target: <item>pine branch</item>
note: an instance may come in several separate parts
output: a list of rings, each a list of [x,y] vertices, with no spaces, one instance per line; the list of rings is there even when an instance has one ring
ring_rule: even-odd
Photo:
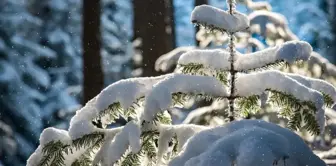
[[[142,158],[141,154],[137,154],[129,153],[126,157],[125,156],[123,160],[120,165],[121,166],[141,166],[141,158]]]
[[[240,111],[243,116],[243,117],[247,117],[251,114],[254,114],[260,111],[261,109],[259,105],[259,97],[258,95],[255,95],[251,96],[238,98],[237,103],[237,105],[240,110]]]
[[[100,120],[104,117],[108,116],[109,121],[106,123],[108,124],[113,122],[121,116],[124,115],[124,112],[119,102],[115,103],[114,103],[108,106],[109,107],[102,111],[101,111],[97,118],[93,120],[96,121]],[[105,127],[106,124],[104,124],[103,126],[105,129],[106,125]]]
[[[201,72],[203,68],[204,70],[204,65],[202,64],[190,63],[188,64],[179,64],[179,68],[181,68],[181,72],[184,74],[191,74],[195,75],[198,74],[202,74]]]
[[[143,158],[145,156],[152,162],[154,162],[156,157],[156,148],[157,148],[154,142],[154,141],[158,139],[159,133],[155,131],[145,131],[147,132],[143,132],[141,138],[143,140],[142,143],[140,152],[139,152],[136,154],[131,153],[125,154],[125,156],[119,161],[121,166],[131,166],[135,165],[135,166],[139,165],[140,166]]]
[[[334,103],[335,102],[336,102],[336,101],[334,101],[333,102],[333,98],[329,95],[325,93],[321,92],[323,96],[325,105],[328,107],[331,107]]]
[[[297,129],[301,128],[302,119],[303,120],[305,124],[303,127],[313,134],[319,134],[320,132],[319,126],[316,120],[314,115],[316,114],[317,110],[317,109],[313,103],[309,101],[301,101],[292,95],[277,91],[268,89],[266,90],[272,92],[272,94],[269,100],[272,103],[280,107],[282,107],[282,111],[280,113],[281,116],[285,118],[289,119],[288,126],[293,129],[297,130]]]
[[[216,31],[223,33],[224,33],[228,32],[224,29],[217,27],[215,25],[204,23],[206,22],[200,22],[196,20],[192,20],[192,23],[199,27],[202,27],[203,28],[207,31],[211,33],[215,32]]]
[[[125,166],[141,165],[141,160],[142,162],[143,157],[147,157],[151,163],[155,163],[155,161],[157,150],[157,145],[156,143],[159,137],[159,132],[155,130],[153,131],[146,131],[142,132],[141,137],[142,141],[141,150],[136,154],[130,153],[126,154],[123,158],[119,160],[120,165]],[[154,120],[153,121],[154,124],[158,123],[163,124],[171,124],[172,121],[170,116],[166,113],[158,113]]]
[[[284,65],[286,66],[290,65],[288,63],[282,60],[278,60],[273,63],[266,64],[265,66],[254,68],[249,69],[245,70],[236,70],[234,71],[241,72],[246,72],[257,71],[261,71],[265,70],[279,67]]]
[[[157,122],[158,122],[162,124],[172,124],[172,120],[168,113],[158,113],[155,119],[153,120]]]
[[[301,127],[302,121],[302,115],[300,110],[296,110],[294,112],[286,112],[288,116],[289,115],[288,117],[291,117],[289,118],[288,127],[291,128],[293,130],[299,130],[302,126]],[[290,108],[289,109],[287,106],[286,111],[290,110],[288,111],[291,111]]]
[[[86,147],[90,147],[96,145],[98,143],[102,142],[104,138],[104,134],[102,133],[96,132],[94,133],[93,133],[85,135],[82,137],[75,140],[73,140],[73,147],[77,149],[75,150],[79,150],[81,148]]]
[[[316,114],[311,114],[313,113],[306,111],[308,112],[304,113],[303,118],[305,122],[305,125],[302,127],[304,128],[308,131],[315,135],[319,135],[320,133],[319,125],[316,120],[315,115]]]
[[[190,100],[191,96],[188,96],[190,95],[183,93],[179,92],[177,93],[173,93],[172,96],[173,101],[173,105],[184,105],[185,102],[188,101],[189,98]]]
[[[44,155],[38,166],[52,166],[50,165],[57,166],[65,166],[64,160],[65,160],[64,156],[63,155],[63,151],[67,150],[70,146],[71,145],[64,145],[61,141],[57,141],[57,142],[52,141],[48,143],[47,143],[42,150],[42,151]]]
[[[219,80],[225,85],[229,84],[228,83],[227,75],[227,71],[218,69],[216,70],[209,67],[206,67],[202,64],[193,63],[189,63],[187,64],[179,64],[179,67],[182,73],[185,74],[189,74],[196,75],[211,76],[215,77]],[[207,73],[216,73],[211,75],[210,75],[205,72],[206,71],[210,71]]]
[[[219,80],[225,85],[229,84],[228,83],[227,77],[227,73],[224,71],[216,71],[216,76],[215,77]]]
[[[107,124],[110,124],[114,122],[121,117],[125,119],[127,119],[130,117],[135,118],[136,116],[136,109],[142,106],[140,104],[144,99],[144,97],[141,97],[137,99],[137,101],[132,104],[129,108],[125,109],[122,108],[120,102],[117,102],[110,105],[105,110],[101,111],[99,115],[93,120],[94,123],[99,124],[101,123],[101,119],[105,119],[104,124],[102,124],[102,127],[105,128]]]
[[[92,157],[94,151],[99,149],[101,146],[103,142],[104,138],[104,137],[99,138],[101,139],[97,139],[95,143],[90,146],[85,151],[72,165],[73,166],[77,166],[75,165],[82,166],[90,166],[92,163],[93,155]]]

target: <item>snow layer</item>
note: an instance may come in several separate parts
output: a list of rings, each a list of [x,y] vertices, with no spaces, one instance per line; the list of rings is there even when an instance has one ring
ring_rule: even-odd
[[[42,159],[43,155],[42,149],[44,148],[40,145],[38,147],[33,154],[30,154],[32,155],[28,158],[27,162],[27,166],[37,166]]]
[[[119,81],[113,84],[112,84],[106,88],[97,96],[97,100],[96,107],[98,110],[102,110],[106,109],[109,105],[116,102],[120,102],[121,106],[125,109],[126,109],[132,105],[136,100],[137,99],[144,96],[151,90],[153,85],[165,77],[167,76],[165,75],[156,77],[132,78]]]
[[[230,59],[230,54],[228,51],[219,49],[216,49],[212,50],[192,50],[182,54],[178,61],[178,64],[188,65],[189,63],[202,64],[205,66],[210,67],[216,69],[230,70],[230,64],[229,57]]]
[[[128,79],[119,81],[110,85],[103,90],[94,98],[87,103],[84,107],[77,111],[75,116],[70,121],[69,133],[72,139],[75,139],[87,134],[89,134],[95,131],[101,131],[94,127],[91,122],[95,117],[99,115],[99,113],[105,110],[111,104],[119,102],[122,108],[125,109],[129,108],[135,101],[141,97],[143,97],[151,90],[153,85],[162,79],[170,75],[169,73],[168,75],[164,75],[156,77],[133,78]]]
[[[291,64],[298,60],[308,60],[312,52],[312,48],[309,43],[302,41],[290,41],[281,45],[248,54],[242,54],[237,51],[235,57],[234,62],[235,70],[242,71],[246,71],[263,67],[277,62],[284,61]],[[216,49],[214,50],[192,50],[182,54],[178,62],[178,64],[186,65],[190,63],[201,64],[207,67],[214,68],[212,69],[230,70],[230,54],[227,50]]]
[[[323,80],[319,79],[312,78],[299,75],[290,73],[286,74],[286,75],[299,82],[305,86],[309,88],[313,89],[326,94],[330,95],[334,102],[336,102],[336,88],[331,84]]]
[[[206,76],[199,76],[180,74],[172,74],[156,84],[153,88],[151,92],[147,95],[145,99],[144,112],[141,118],[146,121],[151,121],[155,116],[159,112],[167,109],[171,106],[172,102],[172,94],[179,92],[190,94],[188,93],[199,94],[203,94],[210,95],[216,97],[221,97],[228,96],[227,90],[221,82],[215,78]]]
[[[249,21],[246,15],[238,12],[236,11],[231,15],[226,11],[220,10],[222,9],[217,8],[207,5],[201,5],[196,7],[195,7],[191,15],[191,21],[194,23],[206,24],[208,26],[214,26],[214,27],[225,31],[232,32],[236,32],[244,30],[248,28],[249,26]]]
[[[114,136],[119,133],[125,127],[123,126],[121,127],[120,127],[109,129],[105,129],[105,139],[102,145],[99,150],[96,154],[93,160],[92,165],[97,165],[98,163],[102,163],[103,166],[108,165],[108,158],[105,157],[108,157],[104,154],[107,154],[108,150],[112,140],[116,137]]]
[[[43,146],[52,141],[59,141],[66,145],[67,144],[71,144],[71,138],[69,136],[68,131],[54,128],[53,127],[49,127],[49,128],[44,129],[40,137],[40,145]]]
[[[323,97],[321,93],[313,89],[308,88],[290,77],[286,76],[286,74],[276,70],[268,70],[270,71],[265,71],[248,74],[239,74],[236,81],[236,89],[237,87],[236,95],[241,96],[261,95],[267,89],[274,90],[290,94],[303,101],[312,101],[315,105],[317,109],[322,108],[323,104]]]
[[[182,125],[160,125],[158,131],[159,129],[160,134],[158,142],[158,151],[157,155],[158,161],[160,164],[164,154],[168,151],[169,145],[169,143],[174,136],[176,135],[178,144],[177,151],[180,151],[181,149],[186,143],[188,139],[197,133],[203,130],[208,129],[208,127],[190,124],[186,124]]]
[[[59,141],[63,144],[66,145],[70,145],[72,142],[71,138],[69,136],[68,132],[64,130],[63,130],[50,127],[45,129],[44,129],[41,135],[40,136],[40,144],[33,154],[31,155],[27,161],[27,166],[37,166],[43,157],[43,153],[42,151],[45,145],[53,141]]]
[[[106,158],[108,164],[106,165],[112,165],[118,160],[119,160],[129,147],[130,146],[131,147],[131,151],[132,153],[136,153],[140,151],[141,147],[140,142],[140,137],[141,133],[139,125],[132,121],[129,121],[125,126],[121,131],[121,132],[116,135],[114,139],[109,146],[107,150],[107,153],[105,153],[105,160]]]
[[[286,166],[300,166],[304,165],[311,166],[325,166],[326,164],[314,154],[300,137],[291,131],[274,124],[259,120],[242,120],[233,122],[221,127],[218,127],[202,131],[190,138],[184,150],[174,159],[169,164],[169,166],[203,166],[226,165],[232,165],[233,162],[238,166],[265,166],[274,165],[273,162],[278,161],[278,166],[284,166],[283,158],[286,158]]]
[[[297,60],[304,60],[304,61],[308,60],[311,54],[312,50],[312,48],[309,43],[302,41],[290,41],[278,46],[262,50],[254,53],[246,54],[239,54],[237,55],[237,59],[235,63],[236,70],[243,71],[241,70],[245,71],[262,67],[272,64],[278,61],[284,61],[290,64],[291,64]]]
[[[266,71],[253,73],[249,74],[239,74],[236,81],[236,95],[241,96],[261,95],[265,90],[269,89],[278,91],[293,95],[294,97],[303,101],[310,101],[314,103],[317,110],[316,119],[320,127],[320,131],[323,132],[325,124],[324,111],[323,107],[324,101],[323,95],[319,92],[313,89],[307,87],[283,73],[279,71],[273,70],[269,70],[271,71]]]

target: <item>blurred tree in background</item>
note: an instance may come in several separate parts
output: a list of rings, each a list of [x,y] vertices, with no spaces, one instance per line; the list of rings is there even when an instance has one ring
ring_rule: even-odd
[[[159,74],[155,71],[154,64],[155,60],[161,55],[175,48],[175,40],[173,12],[173,0],[133,0],[133,5],[134,21],[133,23],[134,39],[140,39],[141,43],[140,50],[143,56],[142,63],[143,76],[154,76]]]

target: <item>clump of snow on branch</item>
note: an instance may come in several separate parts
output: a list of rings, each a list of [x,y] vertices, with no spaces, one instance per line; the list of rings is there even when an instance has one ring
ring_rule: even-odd
[[[326,164],[314,154],[300,137],[291,131],[274,124],[259,120],[243,120],[232,122],[224,126],[201,131],[190,139],[181,153],[169,163],[169,166],[193,166],[216,165],[231,165],[235,162],[237,166],[253,166],[257,165],[262,166],[267,166],[277,164],[283,164],[285,159],[286,166],[293,166],[310,165],[323,166]]]
[[[223,97],[228,96],[227,90],[224,86],[220,81],[213,77],[203,76],[199,76],[180,74],[174,74],[167,77],[155,85],[150,93],[146,96],[145,100],[144,111],[142,119],[146,121],[151,121],[156,114],[160,111],[166,110],[171,106],[172,102],[172,94],[177,92],[189,94],[201,94],[210,95],[214,97]]]
[[[284,61],[291,64],[298,60],[308,60],[312,52],[312,48],[309,43],[302,41],[291,41],[285,43],[281,45],[248,54],[242,54],[238,52],[235,58],[234,67],[235,65],[235,70],[242,71],[246,71],[259,68],[278,63]],[[186,65],[192,63],[197,64],[201,64],[207,67],[215,69],[230,70],[230,53],[225,50],[216,49],[214,50],[192,50],[182,54],[178,62],[178,64]]]
[[[219,49],[215,49],[213,50],[192,50],[185,53],[179,58],[178,63],[179,64],[184,64],[186,65],[190,63],[201,64],[211,67],[215,69],[220,69],[229,70],[230,66],[230,60],[229,62],[230,54],[228,51]]]
[[[302,41],[290,41],[278,46],[277,46],[252,53],[248,54],[239,54],[238,53],[236,63],[235,61],[236,70],[242,71],[259,68],[272,64],[279,62],[284,61],[290,64],[291,64],[298,60],[304,60],[304,61],[308,60],[311,54],[312,50],[312,48],[309,43]]]
[[[296,98],[302,101],[311,101],[315,105],[317,112],[316,121],[317,119],[320,129],[323,133],[325,124],[324,111],[323,107],[324,101],[323,95],[319,92],[313,89],[310,89],[294,79],[279,71],[273,70],[265,71],[247,74],[239,74],[236,81],[236,89],[237,87],[236,95],[241,96],[261,95],[263,93],[267,90],[273,90],[284,93],[293,95]]]
[[[316,108],[322,108],[323,104],[323,98],[322,94],[317,91],[313,89],[308,88],[295,80],[287,76],[283,73],[279,71],[273,70],[268,70],[270,71],[265,71],[252,73],[248,74],[239,74],[236,81],[237,93],[238,96],[243,96],[260,95],[268,89],[274,90],[290,94],[303,101],[310,101],[315,103]]]
[[[105,154],[101,154],[101,155],[105,155],[104,161],[105,161],[107,165],[112,165],[121,158],[124,153],[126,152],[130,145],[131,149],[131,153],[137,153],[139,152],[141,148],[140,141],[140,137],[141,133],[139,125],[134,122],[135,121],[129,121],[124,127],[115,137],[113,141],[108,145],[108,148]]]
[[[31,155],[28,159],[27,162],[27,166],[34,166],[38,165],[40,161],[41,161],[43,157],[43,153],[42,150],[43,148],[40,144],[32,155],[31,153]]]
[[[37,166],[42,159],[43,157],[43,151],[42,151],[45,145],[51,142],[56,142],[60,141],[62,144],[66,145],[70,145],[72,142],[67,131],[49,127],[51,128],[47,128],[41,133],[40,138],[40,144],[33,154],[31,155],[27,161],[27,166]]]
[[[97,100],[96,107],[98,110],[102,110],[106,109],[109,105],[115,102],[120,102],[122,108],[126,109],[132,105],[135,101],[137,99],[146,95],[151,89],[153,85],[165,77],[167,77],[164,75],[162,76],[154,77],[136,78],[132,78],[124,80],[119,81],[113,84],[112,84],[106,88],[97,96]]]
[[[194,23],[203,24],[207,26],[212,26],[216,29],[218,29],[229,32],[235,32],[247,29],[249,26],[249,21],[246,15],[235,11],[232,15],[228,12],[208,5],[202,5],[195,7],[195,8],[192,12],[191,17],[191,21]]]
[[[44,146],[45,145],[50,142],[55,141],[59,141],[63,143],[64,144],[70,144],[71,142],[71,138],[69,136],[68,131],[54,128],[50,127],[45,129],[44,130],[40,137],[40,145]]]
[[[143,97],[151,90],[153,85],[168,75],[164,75],[156,77],[132,78],[119,81],[114,83],[107,87],[99,94],[94,98],[87,103],[83,108],[76,112],[76,115],[71,119],[70,126],[69,130],[71,138],[75,139],[95,131],[99,131],[99,129],[95,128],[91,122],[94,118],[98,116],[100,112],[101,112],[108,108],[108,106],[114,103],[119,102],[122,108],[125,109],[129,108],[134,102],[141,97]]]
[[[105,130],[105,139],[101,147],[97,153],[96,154],[92,162],[94,166],[95,164],[101,163],[103,165],[108,165],[109,160],[108,152],[109,147],[116,135],[117,134],[121,132],[119,131],[122,131],[124,127],[116,127],[118,128],[109,129],[108,128],[106,132]],[[134,133],[135,135],[138,133]],[[133,130],[136,131],[138,130]],[[125,139],[127,139],[126,137]]]
[[[158,141],[158,150],[157,159],[159,163],[161,163],[163,158],[164,154],[167,153],[169,147],[169,143],[174,136],[176,135],[178,144],[177,151],[180,151],[190,137],[203,130],[208,129],[208,127],[196,125],[189,124],[187,125],[160,125],[158,131],[159,129],[160,135]]]
[[[330,97],[332,98],[333,102],[336,102],[336,88],[331,84],[323,80],[319,79],[312,78],[299,75],[290,73],[287,73],[286,75],[291,78],[299,82],[305,86],[309,88],[313,89],[331,96]]]

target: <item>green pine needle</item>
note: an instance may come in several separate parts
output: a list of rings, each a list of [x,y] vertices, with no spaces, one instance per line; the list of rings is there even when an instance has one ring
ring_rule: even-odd
[[[240,110],[242,115],[245,117],[246,117],[251,114],[254,114],[260,111],[261,109],[259,105],[259,96],[255,95],[252,96],[244,97],[239,98],[237,101],[237,106],[238,106]]]
[[[334,104],[332,103],[336,102],[335,100],[334,102],[333,100],[331,96],[327,94],[322,92],[322,94],[324,98],[324,102],[327,107],[330,107]]]
[[[303,119],[304,124],[303,128],[308,129],[306,130],[312,133],[312,134],[316,134],[320,133],[319,126],[314,116],[316,114],[317,110],[313,102],[309,101],[301,101],[292,95],[274,90],[267,89],[267,91],[273,92],[270,98],[269,99],[270,102],[282,108],[281,112],[279,114],[283,117],[289,119],[288,126],[293,129],[296,130],[300,129],[302,127],[301,125]],[[304,112],[303,114],[300,112]]]

